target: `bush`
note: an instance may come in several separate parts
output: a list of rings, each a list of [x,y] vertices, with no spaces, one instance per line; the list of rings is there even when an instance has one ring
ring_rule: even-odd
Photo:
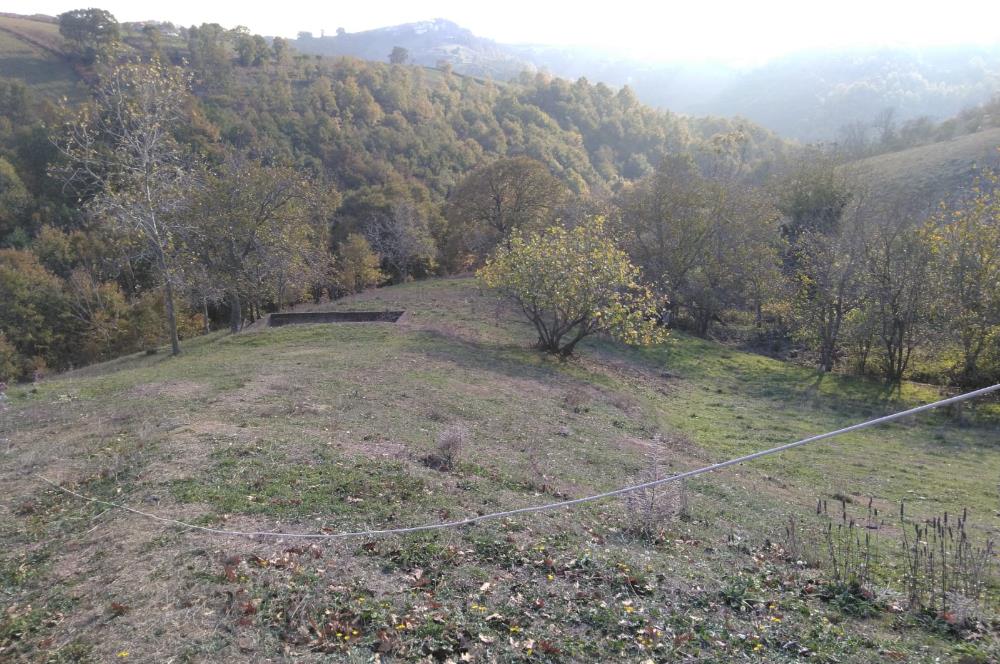
[[[438,437],[438,446],[436,452],[424,458],[426,465],[437,470],[450,471],[456,466],[465,446],[468,435],[467,429],[459,425],[454,425],[443,430]]]
[[[577,343],[588,335],[604,332],[625,343],[640,344],[656,343],[665,339],[666,331],[657,325],[656,302],[649,290],[638,284],[639,270],[605,233],[603,220],[595,216],[571,230],[558,226],[524,237],[515,231],[508,246],[500,248],[477,275],[485,285],[517,303],[538,332],[538,348],[564,357],[571,355]]]

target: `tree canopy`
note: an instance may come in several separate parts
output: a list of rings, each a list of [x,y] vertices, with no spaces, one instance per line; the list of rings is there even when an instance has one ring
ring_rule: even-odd
[[[93,63],[98,56],[110,54],[110,48],[120,40],[120,31],[118,22],[110,12],[95,8],[71,10],[58,16],[59,32],[72,46],[77,56],[87,63]]]

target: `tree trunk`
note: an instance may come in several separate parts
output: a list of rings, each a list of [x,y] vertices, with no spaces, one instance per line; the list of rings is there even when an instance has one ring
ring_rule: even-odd
[[[833,371],[833,351],[828,347],[824,347],[821,352],[820,367],[822,371],[828,373]]]
[[[209,315],[207,297],[203,297],[202,307],[203,311],[203,329],[205,334],[210,333],[211,329]]]
[[[240,299],[237,293],[234,292],[229,295],[230,305],[230,327],[231,333],[235,334],[239,332],[242,326],[242,312]]]
[[[711,327],[712,315],[709,311],[703,309],[698,311],[695,317],[697,328],[697,335],[702,338],[706,338]]]
[[[173,289],[169,277],[164,269],[164,299],[168,328],[171,344],[171,354],[175,356],[180,354],[180,350],[174,305]]]

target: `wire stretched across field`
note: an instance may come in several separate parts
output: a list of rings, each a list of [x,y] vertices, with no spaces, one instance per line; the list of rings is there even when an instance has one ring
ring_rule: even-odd
[[[218,535],[255,538],[333,540],[407,534],[468,526],[485,521],[565,508],[618,496],[707,473],[855,431],[887,423],[928,410],[969,400],[1000,390],[1000,384],[987,387],[825,433],[816,435],[783,445],[663,478],[584,497],[556,502],[502,511],[456,520],[408,527],[329,533],[289,533],[265,531],[243,531],[215,528],[188,523],[135,509],[126,505],[102,500],[81,494],[40,475],[33,476],[67,494],[89,502],[123,510],[146,518],[187,529]]]

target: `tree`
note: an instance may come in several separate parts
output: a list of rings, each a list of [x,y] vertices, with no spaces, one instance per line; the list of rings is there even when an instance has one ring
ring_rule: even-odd
[[[724,311],[750,303],[760,326],[764,302],[780,280],[778,257],[778,212],[763,192],[725,174],[739,170],[730,164],[713,166],[723,179],[708,179],[699,173],[693,159],[685,155],[664,157],[655,173],[625,191],[621,197],[620,229],[631,258],[642,268],[645,279],[667,298],[671,310],[663,315],[671,320],[682,310],[688,314],[699,334],[706,335],[713,321],[720,321]]]
[[[182,224],[180,212],[187,200],[190,174],[184,152],[172,133],[184,122],[188,100],[188,81],[181,71],[154,61],[148,63],[128,62],[115,65],[105,72],[95,89],[93,103],[82,109],[73,122],[68,123],[61,145],[69,166],[62,172],[68,182],[77,186],[91,215],[135,239],[141,248],[143,257],[151,262],[163,289],[167,328],[173,355],[180,353],[174,298],[181,274],[175,268],[174,256]]]
[[[33,369],[47,366],[63,366],[69,361],[72,351],[69,341],[75,331],[68,303],[58,278],[44,269],[35,256],[29,252],[9,249],[0,249],[0,315],[0,333],[17,352],[18,373],[22,376],[30,376]]]
[[[407,63],[409,59],[409,53],[406,48],[398,46],[394,46],[388,57],[391,64],[402,65]]]
[[[714,183],[707,236],[696,263],[676,293],[694,320],[696,333],[706,336],[713,321],[722,321],[725,313],[733,309],[752,309],[756,327],[762,327],[764,304],[781,295],[780,246],[778,231],[779,215],[771,201],[755,188],[735,182]]]
[[[831,372],[839,358],[844,322],[859,303],[862,293],[862,279],[864,264],[864,247],[867,230],[866,219],[857,207],[842,220],[838,219],[838,230],[834,233],[827,233],[817,229],[802,230],[797,234],[792,259],[795,269],[791,276],[796,292],[793,302],[794,314],[797,320],[798,335],[818,351],[818,367],[825,372]]]
[[[0,395],[3,391],[4,383],[18,378],[20,373],[20,366],[21,358],[18,353],[16,348],[7,340],[5,334],[0,329]],[[0,399],[0,407],[2,407],[2,399]]]
[[[794,249],[800,235],[806,232],[813,232],[830,235],[838,230],[841,218],[853,196],[852,185],[848,178],[831,158],[814,154],[810,159],[803,159],[790,177],[783,182],[779,197],[779,207],[785,218],[781,228],[783,235],[789,246],[790,256],[794,259]]]
[[[930,255],[927,243],[916,231],[911,220],[913,216],[900,204],[885,206],[864,245],[865,267],[863,296],[870,311],[869,317],[882,346],[883,377],[890,383],[899,383],[907,369],[912,352],[917,344],[922,327],[928,318],[929,298],[927,272]]]
[[[20,80],[0,79],[0,117],[5,117],[14,123],[30,123],[33,104],[32,94],[27,85]]]
[[[953,381],[966,388],[985,382],[980,360],[991,346],[1000,346],[1000,173],[991,170],[984,173],[973,189],[968,201],[941,210],[923,231],[933,251],[934,316],[951,330],[961,350],[960,361],[953,371]]]
[[[412,202],[397,203],[388,214],[375,214],[367,225],[366,233],[372,247],[380,256],[393,275],[394,283],[404,283],[417,270],[425,274],[434,269],[437,249],[426,219]]]
[[[235,46],[238,56],[240,64],[245,67],[254,66],[259,66],[271,52],[265,39],[259,35],[252,35],[247,32],[245,28],[239,28],[233,31],[235,36]]]
[[[217,285],[223,291],[230,310],[230,328],[235,333],[241,329],[245,315],[244,298],[259,304],[263,295],[272,296],[281,305],[285,289],[290,285],[305,287],[318,263],[313,253],[324,253],[325,237],[321,237],[323,230],[313,223],[318,188],[313,181],[294,168],[283,166],[269,166],[240,154],[231,154],[221,168],[203,175],[203,184],[188,212],[191,228],[187,241],[189,252],[206,268],[208,281]]]
[[[478,273],[481,282],[517,304],[538,332],[538,348],[563,357],[570,356],[579,341],[591,334],[605,332],[626,343],[635,344],[655,343],[665,338],[666,331],[655,323],[655,302],[650,292],[638,283],[639,271],[606,234],[603,219],[595,218],[570,230],[557,226],[526,235],[514,231],[508,246],[502,246]]]
[[[287,40],[281,37],[274,37],[271,46],[275,63],[282,64],[287,60],[290,49]]]
[[[101,9],[92,8],[68,11],[58,16],[60,34],[71,44],[76,54],[87,64],[94,62],[98,56],[107,55],[120,38],[119,25],[112,13]]]
[[[450,197],[448,215],[454,237],[461,238],[461,245],[483,257],[499,242],[505,240],[514,229],[526,231],[538,230],[550,220],[551,214],[566,196],[566,187],[553,176],[544,164],[528,157],[521,156],[501,159],[475,170],[462,181]]]
[[[31,229],[27,228],[25,223],[28,211],[32,202],[32,197],[14,168],[7,160],[0,156],[0,246],[24,245],[29,237],[28,233]]]
[[[780,232],[786,245],[783,268],[795,291],[792,307],[797,324],[797,335],[817,350],[819,368],[826,372],[832,371],[841,354],[843,325],[858,305],[862,296],[864,262],[863,255],[868,229],[867,203],[858,185],[830,158],[815,153],[808,161],[803,160],[792,176],[785,180],[779,193],[779,207],[784,217]]]
[[[385,275],[380,271],[380,258],[372,249],[368,241],[362,234],[352,233],[339,246],[335,260],[335,283],[341,291],[350,294],[357,293],[376,285],[385,279]]]
[[[133,331],[129,321],[130,307],[117,283],[111,282],[100,283],[87,270],[79,269],[73,271],[66,283],[66,288],[72,312],[82,329],[81,346],[79,350],[80,359],[84,361],[104,360],[135,349]]]
[[[215,23],[191,27],[188,31],[188,50],[190,55],[192,68],[197,74],[196,78],[199,88],[214,92],[226,90],[232,85],[231,45],[232,33]]]
[[[150,52],[157,57],[162,57],[163,36],[159,25],[152,23],[147,23],[142,28],[142,32],[149,42]]]
[[[693,160],[687,155],[664,157],[656,172],[626,192],[621,203],[621,226],[631,258],[642,268],[644,278],[666,296],[670,309],[668,319],[676,315],[685,301],[684,292],[690,294],[695,288],[692,278],[693,272],[704,263],[713,232],[713,208],[716,197],[715,187],[698,173]]]

